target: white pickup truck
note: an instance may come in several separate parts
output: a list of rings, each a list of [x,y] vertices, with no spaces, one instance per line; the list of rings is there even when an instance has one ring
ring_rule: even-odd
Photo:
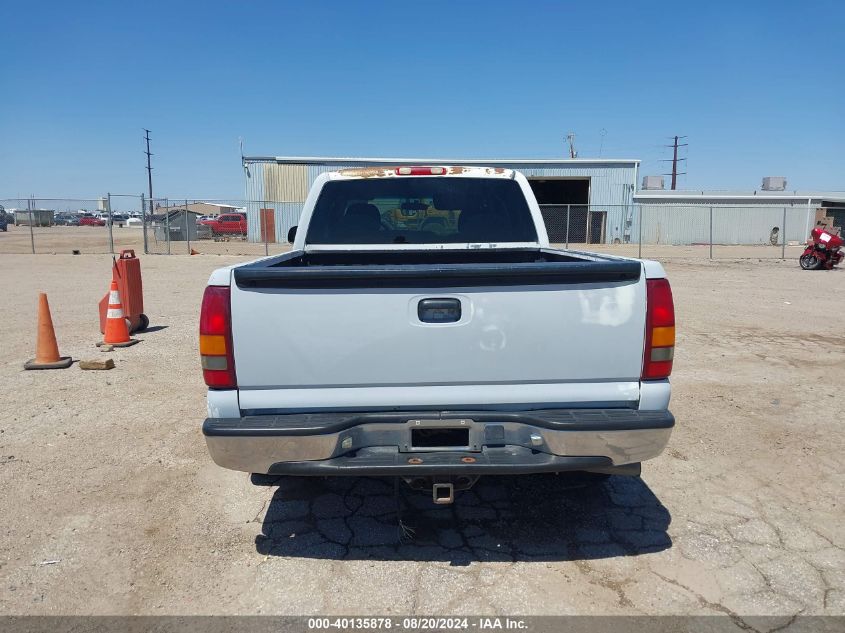
[[[668,409],[675,330],[672,294],[662,266],[656,262],[550,248],[542,216],[526,178],[517,171],[477,167],[405,167],[352,169],[320,175],[308,194],[290,253],[213,271],[203,299],[200,323],[200,352],[208,394],[208,416],[202,427],[212,459],[222,467],[258,474],[400,476],[416,488],[431,489],[435,503],[451,503],[455,491],[470,487],[480,475],[575,471],[639,476],[641,462],[662,453],[675,422]]]

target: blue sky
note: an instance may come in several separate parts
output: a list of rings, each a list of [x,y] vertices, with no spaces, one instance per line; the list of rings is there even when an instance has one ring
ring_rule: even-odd
[[[244,194],[237,139],[242,136],[247,155],[294,155],[478,157],[564,157],[566,133],[573,131],[581,158],[599,155],[610,157],[643,159],[642,174],[665,172],[671,134],[688,135],[688,175],[679,181],[682,188],[758,188],[763,175],[787,175],[790,188],[845,190],[845,6],[840,2],[478,2],[96,2],[0,2],[0,198],[22,195],[82,197],[146,191],[142,127],[152,129],[155,195],[241,199]]]

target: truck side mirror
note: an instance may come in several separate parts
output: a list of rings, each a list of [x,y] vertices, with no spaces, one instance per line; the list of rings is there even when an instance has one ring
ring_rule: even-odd
[[[297,226],[292,226],[289,230],[287,234],[287,241],[291,243],[293,243],[296,235],[297,230]]]

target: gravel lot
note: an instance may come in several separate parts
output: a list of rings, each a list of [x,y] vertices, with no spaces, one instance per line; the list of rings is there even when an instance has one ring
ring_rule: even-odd
[[[791,260],[758,262],[675,260],[666,265],[675,292],[679,333],[672,405],[678,423],[667,453],[644,466],[642,479],[613,478],[597,491],[565,488],[569,480],[552,476],[484,480],[452,506],[435,507],[426,496],[378,479],[293,480],[269,487],[253,486],[246,475],[219,469],[208,458],[200,429],[205,403],[196,345],[197,316],[203,287],[212,268],[244,259],[227,255],[143,257],[145,304],[153,326],[139,345],[112,353],[118,368],[108,372],[59,371],[24,372],[21,364],[33,355],[37,291],[48,292],[61,352],[77,359],[98,358],[97,302],[107,289],[111,258],[100,255],[3,255],[0,259],[0,382],[3,386],[0,401],[0,612],[22,614],[320,614],[779,614],[845,614],[845,560],[842,497],[845,481],[845,442],[842,431],[842,387],[845,368],[845,271],[805,272],[797,268],[797,251]],[[400,539],[399,520],[411,529]]]

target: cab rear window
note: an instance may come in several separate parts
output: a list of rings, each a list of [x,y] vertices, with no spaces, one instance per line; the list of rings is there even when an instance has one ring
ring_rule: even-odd
[[[306,243],[326,245],[337,244],[421,244],[446,243],[535,242],[537,236],[530,210],[518,183],[512,180],[481,178],[401,177],[354,180],[330,181],[324,185],[314,210],[306,236]]]

